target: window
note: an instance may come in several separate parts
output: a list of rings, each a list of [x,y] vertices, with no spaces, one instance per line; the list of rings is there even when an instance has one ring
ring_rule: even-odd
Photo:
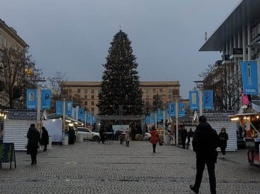
[[[81,89],[76,90],[78,91],[79,94],[81,91]]]
[[[89,102],[85,101],[85,105],[88,105],[88,103]]]
[[[86,90],[85,88],[85,94],[89,93],[88,92],[87,88]]]
[[[94,94],[94,89],[93,90],[92,88],[91,93]]]
[[[91,101],[91,105],[93,106],[94,105],[94,101]]]
[[[94,112],[94,108],[91,108],[91,111]]]
[[[85,99],[89,98],[87,97],[89,96],[85,95]]]
[[[94,99],[94,95],[91,95],[91,99]]]

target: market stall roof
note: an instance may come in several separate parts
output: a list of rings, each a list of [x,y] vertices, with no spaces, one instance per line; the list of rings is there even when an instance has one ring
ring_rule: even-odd
[[[20,109],[9,109],[5,110],[7,111],[7,119],[18,120],[37,120],[37,112],[36,110]],[[43,111],[40,111],[40,116],[42,119],[43,113]]]
[[[58,114],[54,113],[53,114],[49,114],[47,117],[47,119],[62,119],[63,117],[63,115]],[[66,120],[70,120],[72,122],[77,122],[83,124],[81,121],[78,121],[70,117],[66,116],[65,118]]]
[[[200,51],[222,51],[224,46],[232,36],[238,32],[242,27],[247,25],[248,23],[253,21],[260,17],[260,0],[243,0],[234,10],[227,18],[217,29],[204,44],[199,50]]]

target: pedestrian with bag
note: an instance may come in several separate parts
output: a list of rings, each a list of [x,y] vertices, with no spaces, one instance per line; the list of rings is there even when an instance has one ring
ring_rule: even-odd
[[[47,151],[47,146],[49,143],[49,135],[47,130],[43,125],[42,130],[41,141],[41,145],[45,146],[44,147],[43,151]]]
[[[152,142],[153,149],[153,153],[156,153],[156,146],[159,141],[159,135],[155,127],[156,126],[152,126],[150,132],[151,135],[150,140],[151,144]]]
[[[217,161],[217,157],[218,153],[216,149],[219,145],[219,138],[217,132],[213,129],[209,123],[207,123],[206,117],[202,115],[202,116],[199,117],[199,122],[200,122],[196,128],[195,132],[194,132],[192,144],[193,145],[193,149],[196,153],[196,176],[195,183],[194,185],[190,185],[190,189],[195,193],[199,193],[199,190],[201,183],[205,166],[206,164],[207,166],[209,178],[211,194],[216,194],[216,185],[215,168],[215,164]]]
[[[219,134],[219,143],[222,155],[222,158],[225,159],[226,147],[227,147],[228,133],[227,135],[226,130],[224,126],[222,129],[221,127],[221,132]]]
[[[37,164],[37,159],[38,149],[40,145],[40,132],[35,128],[35,124],[31,124],[27,133],[28,142],[27,147],[27,154],[31,155],[31,165],[33,165]]]

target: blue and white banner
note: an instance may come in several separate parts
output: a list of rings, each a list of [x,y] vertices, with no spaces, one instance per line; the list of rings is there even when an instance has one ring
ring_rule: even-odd
[[[68,101],[68,103],[66,100],[66,115],[71,116],[72,114],[73,102],[72,101]]]
[[[150,121],[151,123],[155,123],[155,115],[156,114],[152,113],[150,115]]]
[[[168,114],[171,116],[175,116],[175,103],[171,102],[172,103],[168,103]]]
[[[242,81],[244,94],[251,95],[258,95],[258,85],[257,68],[257,62],[255,61],[242,61],[244,62],[240,62],[241,71],[242,77]]]
[[[37,109],[37,89],[27,89],[26,93],[26,97],[27,109]],[[46,90],[41,90],[41,109],[50,109],[51,95],[51,90],[44,89]]]
[[[213,90],[204,90],[203,93],[203,109],[206,110],[214,110],[213,101]]]
[[[170,103],[168,103],[168,113],[171,117],[175,117],[176,113],[176,103],[172,102]],[[185,112],[186,104],[184,103],[178,103],[178,116],[180,117],[185,116]]]
[[[37,90],[35,89],[27,89],[26,94],[26,99],[27,109],[36,109],[37,103]]]
[[[79,108],[78,111],[78,119],[82,121],[84,120],[84,112],[83,108]]]
[[[45,110],[48,109],[50,109],[51,97],[51,90],[43,89],[45,90],[41,90],[41,108]]]
[[[190,110],[199,110],[199,95],[197,90],[192,90],[194,91],[189,91],[189,96]]]
[[[178,111],[178,116],[181,117],[185,116],[185,112],[186,104],[184,103],[178,103],[179,110]]]
[[[62,107],[62,101],[56,101],[56,114],[61,115],[62,115],[62,113],[63,107],[62,109],[63,105]]]
[[[157,112],[157,122],[161,122],[163,119],[163,111],[160,109],[158,109]]]

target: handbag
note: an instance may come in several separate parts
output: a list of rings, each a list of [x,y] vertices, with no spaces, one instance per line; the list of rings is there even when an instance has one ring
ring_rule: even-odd
[[[162,146],[164,144],[161,142],[159,142],[159,146]]]

